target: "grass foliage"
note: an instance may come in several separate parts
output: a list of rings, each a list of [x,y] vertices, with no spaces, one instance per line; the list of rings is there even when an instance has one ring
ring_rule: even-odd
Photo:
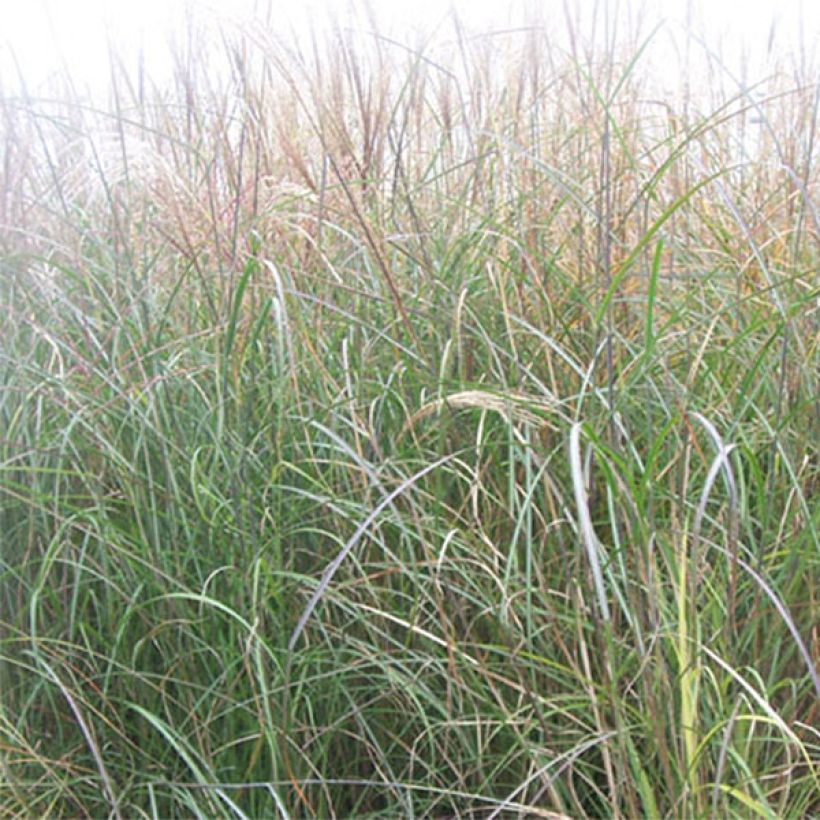
[[[0,99],[0,692],[0,815],[87,816],[806,817],[818,812],[818,600],[818,254],[818,73],[810,55],[785,56],[759,84],[736,80],[712,53],[709,83],[686,74],[675,97],[659,95],[647,60],[664,33],[650,30],[602,40],[572,26],[564,49],[535,21],[515,31],[476,37],[458,25],[409,47],[385,35],[334,29],[299,48],[258,29],[194,35],[177,53],[173,82],[161,84],[112,60],[109,98],[92,103],[64,79],[52,95],[8,81]]]

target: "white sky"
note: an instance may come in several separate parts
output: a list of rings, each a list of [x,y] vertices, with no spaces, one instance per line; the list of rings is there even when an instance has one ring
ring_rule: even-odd
[[[13,53],[32,92],[42,89],[46,78],[67,64],[80,87],[96,87],[106,75],[108,30],[127,62],[142,48],[150,74],[161,75],[167,59],[169,33],[184,18],[186,5],[230,19],[243,19],[251,15],[255,6],[266,7],[270,1],[277,26],[288,22],[299,28],[310,18],[320,23],[329,19],[331,10],[342,17],[349,0],[0,0],[0,87],[17,87]],[[692,2],[696,17],[709,33],[709,41],[722,39],[725,56],[745,40],[754,58],[765,53],[773,21],[776,25],[775,45],[779,51],[793,48],[797,37],[802,37],[809,48],[816,50],[820,28],[820,3],[809,0],[643,0],[643,5],[669,21],[671,31],[682,39],[687,5]],[[397,30],[414,25],[432,26],[446,20],[450,0],[370,0],[380,16]],[[484,28],[508,23],[520,0],[451,0],[459,15],[469,27]],[[563,18],[564,0],[527,0],[531,4]],[[638,0],[602,0],[624,8],[637,6]],[[596,0],[568,0],[568,5],[589,9]]]

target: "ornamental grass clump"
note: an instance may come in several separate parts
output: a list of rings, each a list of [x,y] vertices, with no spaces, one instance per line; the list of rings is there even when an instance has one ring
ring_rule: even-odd
[[[457,20],[425,37],[402,38],[371,20],[285,44],[267,27],[193,27],[168,79],[130,72],[114,59],[103,102],[61,87],[46,94],[5,78],[0,101],[0,812],[9,816],[270,816],[807,817],[819,812],[818,517],[818,78],[816,54],[785,52],[758,77],[737,78],[715,51],[691,38],[687,51],[705,55],[668,91],[669,27],[630,27],[600,9],[598,21],[536,19],[492,34],[471,32]]]

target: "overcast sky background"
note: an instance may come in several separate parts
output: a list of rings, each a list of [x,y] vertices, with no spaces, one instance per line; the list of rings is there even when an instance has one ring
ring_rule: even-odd
[[[15,59],[31,92],[45,91],[47,79],[66,65],[81,88],[99,86],[105,82],[109,38],[115,42],[126,63],[136,65],[136,54],[142,49],[149,72],[160,79],[170,66],[168,43],[171,31],[178,30],[189,6],[208,17],[232,23],[246,21],[269,4],[269,0],[0,0],[0,87],[17,87]],[[795,0],[623,0],[603,0],[629,14],[668,20],[664,36],[680,45],[685,38],[688,5],[694,6],[694,35],[706,34],[711,45],[720,43],[724,57],[737,63],[742,47],[752,61],[752,74],[765,72],[767,56],[795,51],[801,39],[807,49],[816,51],[820,32],[820,3]],[[524,1],[493,0],[403,0],[371,0],[380,18],[395,34],[419,26],[445,28],[450,4],[469,28],[485,30],[514,23]],[[321,26],[334,14],[344,21],[349,0],[270,0],[274,23],[286,36],[289,26],[303,32],[310,21]],[[548,16],[564,19],[564,0],[529,0],[529,5],[543,9]],[[567,0],[569,6],[590,10],[596,0]]]

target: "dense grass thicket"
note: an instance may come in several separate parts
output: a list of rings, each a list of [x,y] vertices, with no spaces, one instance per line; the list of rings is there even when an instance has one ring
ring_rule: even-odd
[[[65,79],[47,96],[5,77],[0,110],[0,815],[72,817],[806,817],[820,813],[818,405],[820,86],[813,54],[784,54],[759,80],[738,80],[704,47],[672,98],[656,88],[650,55],[665,35],[649,29],[606,39],[574,27],[562,48],[537,20],[519,29],[477,37],[457,25],[427,42],[336,30],[297,49],[259,28],[190,37],[169,84],[113,62],[106,103],[90,102]]]

